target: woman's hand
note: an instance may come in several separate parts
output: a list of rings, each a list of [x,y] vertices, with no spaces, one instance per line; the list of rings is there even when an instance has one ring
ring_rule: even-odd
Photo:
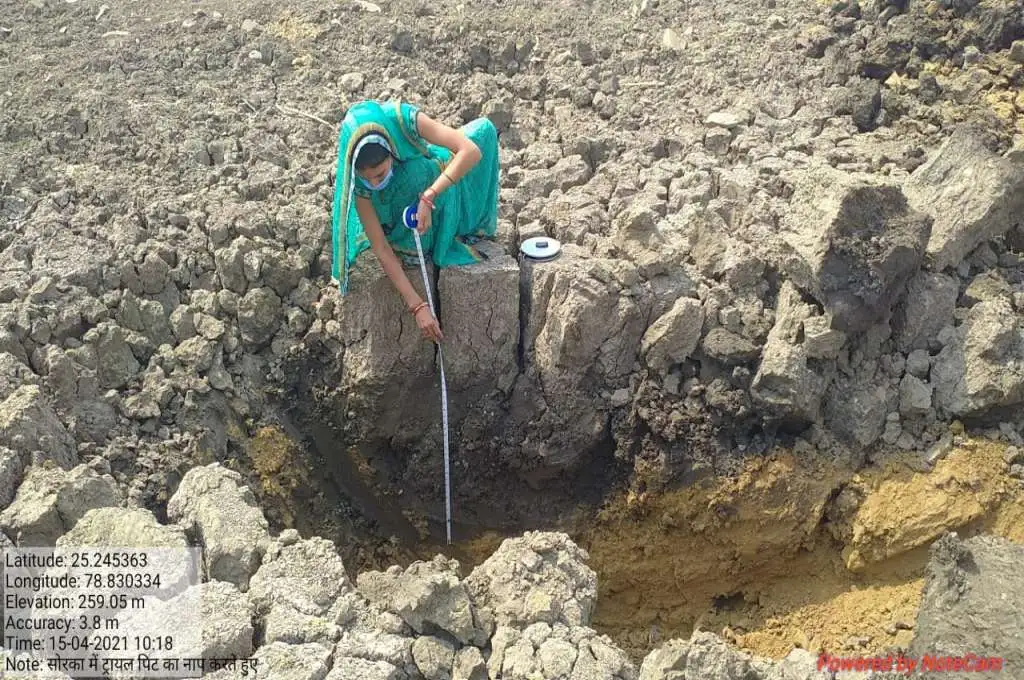
[[[439,343],[443,338],[439,324],[428,306],[423,306],[417,311],[415,316],[417,324],[426,339],[431,339]]]
[[[421,235],[425,234],[432,224],[432,208],[422,197],[418,205],[417,216],[417,232]]]

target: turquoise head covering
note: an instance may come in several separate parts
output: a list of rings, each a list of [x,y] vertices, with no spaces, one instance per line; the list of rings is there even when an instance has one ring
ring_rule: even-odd
[[[354,105],[349,109],[341,124],[332,215],[333,277],[339,284],[342,294],[348,293],[350,269],[358,255],[370,247],[355,206],[356,181],[355,160],[362,146],[371,142],[384,143],[395,161],[402,162],[415,158],[429,156],[429,149],[421,142],[414,128],[416,108],[398,101],[385,103],[367,100]]]
[[[357,145],[354,155],[358,166],[360,153],[364,147],[371,145],[376,145],[384,149],[390,157],[392,152],[390,147],[385,138],[377,134],[370,134],[363,138]],[[363,187],[370,190],[378,190],[384,188],[394,174],[395,167],[392,163],[387,176],[380,185],[376,186],[369,183],[366,179],[360,178]]]

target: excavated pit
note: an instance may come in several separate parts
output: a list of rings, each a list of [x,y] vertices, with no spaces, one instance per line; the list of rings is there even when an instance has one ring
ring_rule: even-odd
[[[880,452],[860,471],[838,465],[808,447],[772,449],[767,456],[747,458],[739,475],[706,478],[688,486],[648,491],[606,451],[606,471],[575,475],[537,490],[509,476],[504,485],[474,491],[496,502],[481,506],[454,504],[453,546],[445,545],[443,487],[430,499],[387,492],[388,466],[402,465],[384,453],[344,446],[322,410],[293,397],[281,412],[279,427],[267,426],[240,440],[238,465],[252,474],[263,507],[275,528],[295,527],[304,535],[320,535],[335,540],[352,574],[446,554],[459,560],[466,574],[491,555],[503,539],[531,529],[565,531],[590,553],[589,565],[597,572],[600,590],[593,626],[639,661],[661,641],[688,636],[696,629],[715,631],[739,649],[779,660],[795,647],[868,654],[909,645],[920,598],[928,544],[950,529],[965,537],[986,531],[1024,544],[1024,495],[1020,481],[1006,475],[1005,443],[957,437],[958,445],[932,467],[917,453]],[[455,477],[452,492],[458,500],[474,479]],[[458,467],[459,448],[453,445],[453,463]]]
[[[480,546],[496,548],[502,538],[532,529],[561,528],[568,531],[592,516],[627,478],[627,468],[617,460],[610,440],[591,454],[591,464],[542,486],[517,478],[510,469],[496,476],[504,481],[481,487],[459,446],[455,430],[452,435],[453,546],[446,545],[444,489],[439,482],[433,495],[418,494],[400,485],[413,463],[409,452],[365,444],[349,444],[334,421],[332,402],[316,403],[310,392],[300,398],[301,387],[293,387],[276,409],[276,425],[263,426],[251,436],[235,439],[235,460],[248,472],[270,522],[281,528],[294,527],[304,534],[325,536],[336,542],[353,577],[360,572],[431,557],[439,551],[457,558],[470,569],[490,554]],[[443,480],[440,451],[435,451],[438,480]]]

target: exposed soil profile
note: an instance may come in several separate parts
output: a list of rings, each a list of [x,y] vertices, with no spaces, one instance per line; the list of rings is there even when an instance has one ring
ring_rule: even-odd
[[[946,529],[968,536],[984,530],[1024,545],[1024,506],[1020,481],[1006,475],[1005,445],[984,440],[965,440],[929,471],[918,455],[896,455],[854,473],[812,454],[781,450],[749,462],[741,474],[660,493],[617,492],[598,510],[582,504],[577,512],[531,528],[565,530],[590,553],[589,565],[598,573],[600,593],[593,626],[639,660],[661,640],[688,637],[694,629],[711,630],[747,652],[779,659],[795,647],[866,654],[909,644],[920,599],[928,545]],[[448,548],[434,540],[404,540],[374,534],[389,521],[368,521],[339,499],[301,491],[312,480],[325,480],[325,470],[302,472],[302,450],[281,431],[265,427],[250,441],[250,463],[261,481],[261,503],[281,525],[345,537],[353,572],[430,558],[439,552],[459,558],[465,575],[494,552],[507,533],[487,529]],[[361,506],[374,502],[379,520],[388,499],[368,500],[374,472],[364,464],[349,468],[349,482],[362,477]],[[406,517],[421,538],[429,536],[425,518]],[[294,484],[265,483],[286,478]]]
[[[611,504],[584,539],[601,586],[595,625],[636,656],[646,652],[660,639],[687,637],[694,628],[715,631],[741,648],[761,656],[781,658],[793,648],[868,653],[909,643],[920,597],[928,544],[948,528],[968,536],[983,530],[1024,544],[1024,511],[1020,482],[1006,475],[1002,444],[968,440],[928,472],[913,470],[914,461],[897,459],[843,479],[837,472],[785,452],[750,465],[738,479],[720,481],[708,489],[688,489],[645,500],[642,512],[631,497]],[[865,494],[856,509],[842,507],[849,497]]]

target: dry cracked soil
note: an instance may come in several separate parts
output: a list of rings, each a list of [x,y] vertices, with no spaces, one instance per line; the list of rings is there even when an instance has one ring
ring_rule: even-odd
[[[524,529],[565,530],[588,554],[601,586],[593,623],[638,663],[660,642],[705,629],[758,656],[780,659],[794,648],[868,654],[911,645],[931,544],[948,529],[1023,542],[1021,321],[1024,313],[1024,4],[1000,0],[542,1],[196,1],[0,0],[0,432],[0,506],[8,506],[31,463],[104,461],[127,500],[167,520],[167,503],[189,468],[217,461],[245,475],[272,527],[333,539],[351,575],[448,553],[468,571]],[[471,366],[454,394],[457,545],[442,546],[436,382],[429,349],[331,290],[330,215],[338,125],[349,105],[364,98],[405,98],[453,127],[487,115],[502,133],[501,243],[513,252],[521,239],[544,232],[566,242],[569,257],[521,285],[518,268],[503,280],[521,301],[491,320],[513,329],[486,365]],[[910,186],[957,129],[975,135],[939,173],[953,193],[875,189],[872,181]],[[794,226],[816,220],[836,225],[834,241],[821,245]],[[935,243],[943,215],[923,218],[929,203],[966,214]],[[980,168],[977,201],[964,199],[958,167]]]

